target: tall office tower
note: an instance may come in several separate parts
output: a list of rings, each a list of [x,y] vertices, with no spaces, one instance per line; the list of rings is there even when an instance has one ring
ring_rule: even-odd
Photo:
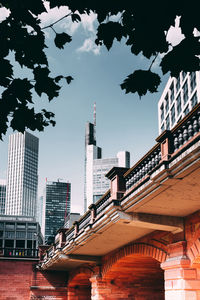
[[[59,228],[64,227],[65,220],[67,216],[70,212],[71,202],[71,184],[67,182],[60,182],[59,180],[56,182],[52,182],[48,181],[46,182],[45,197],[45,241],[47,242],[53,239],[56,233]]]
[[[12,134],[9,138],[8,160],[7,181],[6,199],[5,212],[7,215],[30,216],[35,217],[36,213],[37,192],[38,182],[38,159],[39,139],[28,132],[24,132],[23,134],[21,133]]]
[[[4,215],[5,213],[5,208],[6,192],[6,181],[4,180],[0,180],[0,216],[1,214]]]
[[[92,202],[93,196],[93,165],[94,159],[100,159],[102,156],[102,150],[101,148],[96,146],[95,129],[95,125],[91,123],[87,122],[86,126],[85,143],[85,171],[84,198],[84,211],[86,211],[88,207],[93,201]]]
[[[87,122],[86,126],[85,141],[85,171],[84,194],[84,211],[86,211],[89,205],[96,202],[110,187],[110,181],[104,176],[111,168],[115,166],[120,167],[130,167],[130,152],[124,151],[118,152],[117,157],[113,158],[102,158],[102,149],[96,145],[96,139],[95,135],[96,131],[96,105],[94,108],[94,124]]]
[[[43,211],[43,198],[44,200],[43,196],[39,197],[38,196],[37,203],[37,209],[36,216],[36,220],[40,225],[42,229],[42,225]]]
[[[159,131],[159,135],[166,129],[170,130],[186,115],[190,112],[195,105],[200,102],[200,71],[195,72],[181,72],[178,78],[170,77],[168,81],[160,99],[158,103],[158,111]]]

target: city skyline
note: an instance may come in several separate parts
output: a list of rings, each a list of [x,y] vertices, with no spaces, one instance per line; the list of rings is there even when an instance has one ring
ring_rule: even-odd
[[[125,95],[119,86],[127,75],[131,73],[133,69],[147,66],[147,61],[140,55],[135,58],[123,40],[120,44],[116,41],[109,53],[105,47],[98,48],[83,48],[82,46],[87,38],[94,45],[94,34],[97,22],[95,17],[88,18],[84,23],[84,28],[81,24],[76,30],[73,41],[63,50],[55,49],[53,44],[54,36],[50,30],[46,30],[47,40],[47,47],[46,52],[53,75],[59,73],[70,74],[75,78],[70,85],[63,85],[59,98],[50,102],[42,95],[41,99],[35,94],[34,98],[36,103],[36,110],[43,108],[53,111],[56,115],[57,126],[46,128],[44,132],[32,132],[40,139],[39,160],[39,195],[41,197],[45,183],[45,178],[52,181],[61,178],[68,180],[72,183],[72,212],[83,212],[84,182],[84,138],[85,122],[93,120],[93,105],[96,101],[97,111],[98,142],[104,150],[103,157],[111,157],[120,150],[129,149],[131,156],[131,165],[143,156],[149,148],[153,146],[154,140],[158,135],[157,104],[169,75],[164,77],[162,84],[158,87],[158,93],[148,94],[140,100],[137,94],[131,94]],[[10,129],[2,142],[0,142],[0,178],[6,178],[8,137],[12,133]],[[14,71],[19,77],[23,77],[23,70],[17,65]],[[159,57],[153,67],[156,71],[159,67]],[[52,11],[51,21],[58,17],[58,12],[54,16]],[[50,23],[47,17],[43,21],[44,25]],[[56,26],[59,32],[64,23],[63,23]],[[176,35],[171,35],[174,40]],[[60,14],[64,12],[59,10]]]

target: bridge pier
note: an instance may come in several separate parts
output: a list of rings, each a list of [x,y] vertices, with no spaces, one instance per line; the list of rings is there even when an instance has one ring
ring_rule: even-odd
[[[160,265],[165,272],[165,300],[200,300],[200,270],[198,265],[194,268],[191,267],[191,263],[190,259],[186,256],[186,241],[173,244],[169,246],[169,255],[166,261]]]

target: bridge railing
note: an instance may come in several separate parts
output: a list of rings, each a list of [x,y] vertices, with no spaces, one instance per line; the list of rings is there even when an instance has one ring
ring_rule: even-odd
[[[195,136],[200,130],[200,105],[197,105],[195,109],[190,112],[185,118],[172,129],[171,133],[172,137],[171,136],[172,144],[172,152],[175,152],[183,146]]]
[[[131,168],[123,175],[123,177],[126,183],[125,191],[120,194],[119,204],[124,203],[124,201],[128,201],[128,195],[130,195],[133,189],[137,189],[138,186],[150,178],[151,173],[155,171],[164,162],[170,161],[175,154],[176,156],[183,147],[185,149],[186,143],[191,144],[192,139],[200,138],[200,102],[189,114],[170,131],[168,130],[164,131],[156,140],[157,144]],[[91,205],[86,213],[77,221],[74,224],[69,230],[64,233],[66,236],[66,242],[64,247],[75,240],[78,236],[82,234],[88,226],[91,226],[100,220],[105,213],[106,210],[114,199],[112,196],[111,190],[108,190],[96,203]],[[47,257],[50,257],[51,252],[49,248]]]
[[[138,183],[144,178],[157,166],[158,166],[161,159],[161,148],[159,143],[158,143],[137,163],[129,170],[124,175],[126,183],[126,191],[127,191],[132,188],[132,187]]]
[[[26,258],[38,258],[38,249],[32,249],[16,248],[0,248],[0,257],[9,257]]]

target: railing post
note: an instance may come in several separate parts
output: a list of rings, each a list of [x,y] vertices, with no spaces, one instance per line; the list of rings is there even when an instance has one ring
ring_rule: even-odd
[[[127,172],[128,168],[117,167],[113,167],[106,175],[107,178],[111,180],[111,200],[114,199],[118,200],[122,197],[126,190],[126,184],[125,179],[123,175]]]
[[[159,144],[160,142],[161,150],[161,161],[166,161],[170,159],[172,152],[173,154],[172,143],[172,135],[170,130],[165,130],[156,140]]]
[[[95,220],[96,216],[96,205],[95,204],[91,204],[89,207],[90,213],[90,224],[93,224]]]
[[[79,229],[79,225],[78,221],[76,221],[73,223],[74,227],[74,237],[76,237],[78,233]]]

